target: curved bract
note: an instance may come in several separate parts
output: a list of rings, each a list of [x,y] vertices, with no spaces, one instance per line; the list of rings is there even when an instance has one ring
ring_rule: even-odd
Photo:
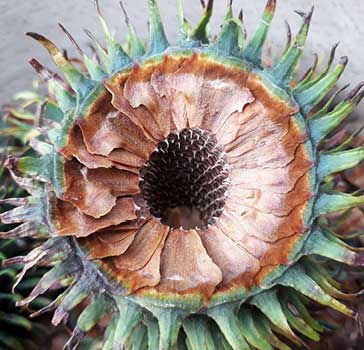
[[[335,47],[324,71],[316,74],[316,64],[298,81],[293,76],[306,40],[312,13],[302,14],[302,27],[277,61],[268,66],[263,63],[263,48],[276,5],[275,1],[269,0],[256,33],[246,42],[242,17],[234,18],[230,1],[220,34],[213,41],[208,32],[214,1],[207,1],[203,18],[193,30],[184,18],[182,3],[178,2],[181,38],[176,47],[168,43],[155,1],[150,0],[150,41],[146,49],[138,38],[128,18],[129,40],[125,48],[111,36],[97,2],[97,11],[106,39],[106,48],[95,42],[100,63],[86,56],[79,48],[87,74],[77,70],[48,39],[38,34],[28,33],[48,50],[66,80],[50,72],[33,58],[30,63],[48,83],[50,112],[41,114],[39,133],[31,142],[39,157],[9,157],[6,164],[14,179],[31,194],[20,202],[9,200],[17,207],[0,215],[4,223],[23,223],[49,232],[50,239],[23,259],[26,270],[39,263],[59,261],[42,279],[31,295],[19,304],[26,304],[57,283],[67,281],[69,288],[47,309],[56,308],[52,323],[59,324],[71,310],[84,301],[88,302],[66,347],[72,350],[87,332],[106,315],[112,315],[105,334],[104,349],[235,349],[289,349],[275,333],[282,333],[290,343],[302,343],[296,332],[316,341],[323,327],[309,315],[306,307],[308,298],[355,318],[355,313],[335,298],[346,299],[313,256],[319,256],[354,266],[363,266],[364,257],[338,238],[325,219],[326,214],[351,208],[364,203],[363,196],[330,191],[331,174],[356,166],[364,157],[364,148],[347,149],[348,143],[334,149],[322,149],[321,144],[351,112],[363,97],[362,84],[353,89],[346,98],[332,108],[332,98],[325,104],[321,103],[337,82],[347,63],[346,56],[332,69]]]
[[[22,269],[22,264],[15,264],[20,254],[28,254],[34,247],[30,240],[22,237],[31,235],[33,223],[17,226],[0,224],[0,348],[4,350],[34,350],[39,348],[39,342],[44,336],[51,337],[52,329],[38,320],[28,320],[29,313],[27,309],[16,307],[16,302],[21,300],[32,291],[34,286],[48,269],[40,268],[28,274],[22,279],[17,278]],[[0,172],[0,207],[2,211],[11,209],[12,205],[6,204],[6,198],[21,197],[16,200],[19,205],[26,192],[15,184],[9,173],[4,167],[4,161],[8,153],[16,154],[18,157],[30,152],[30,148],[27,144],[30,138],[39,135],[33,126],[34,116],[29,110],[38,102],[40,96],[33,92],[21,92],[16,95],[16,99],[21,101],[20,108],[13,108],[9,106],[4,106],[4,113],[0,118],[0,151],[1,155]],[[29,307],[35,310],[42,308],[52,300],[45,296],[36,300]],[[6,232],[12,227],[14,236]],[[3,263],[6,259],[9,264]]]

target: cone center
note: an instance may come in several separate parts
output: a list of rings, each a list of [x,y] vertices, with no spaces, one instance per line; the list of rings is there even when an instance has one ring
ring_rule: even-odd
[[[163,223],[173,228],[191,229],[196,228],[203,229],[214,223],[222,213],[224,208],[228,187],[229,173],[227,159],[222,147],[218,143],[215,136],[198,128],[187,128],[177,132],[173,132],[165,139],[159,142],[155,151],[151,154],[150,158],[140,170],[140,181],[139,185],[143,196],[148,205],[150,213],[155,217],[160,218]]]

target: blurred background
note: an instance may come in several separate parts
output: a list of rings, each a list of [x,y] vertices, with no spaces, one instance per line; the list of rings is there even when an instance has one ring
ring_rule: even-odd
[[[82,30],[86,28],[92,31],[98,38],[102,37],[95,13],[93,0],[38,0],[16,1],[0,0],[0,52],[1,74],[0,105],[8,102],[17,91],[29,88],[32,81],[36,76],[27,62],[34,56],[48,67],[53,68],[53,64],[43,48],[34,41],[23,34],[27,31],[34,31],[44,34],[62,48],[66,48],[71,55],[78,55],[56,23],[61,22],[74,36],[79,44],[86,49],[89,40]],[[322,58],[335,42],[341,41],[336,59],[343,55],[349,55],[350,62],[340,84],[350,82],[354,84],[364,79],[364,69],[362,68],[364,53],[363,39],[364,35],[364,0],[277,0],[278,7],[269,38],[274,44],[274,50],[278,53],[285,41],[285,32],[284,19],[288,20],[295,34],[300,24],[300,18],[293,10],[308,11],[312,4],[316,6],[306,51],[302,65],[302,70],[313,61],[312,53],[317,52]],[[125,6],[140,36],[144,38],[148,37],[147,20],[147,0],[123,0]],[[248,35],[252,33],[258,22],[266,0],[234,0],[234,8],[237,13],[243,7]],[[101,0],[102,9],[110,27],[114,29],[118,38],[123,39],[125,31],[125,26],[118,0]],[[165,23],[167,33],[171,42],[175,42],[178,32],[175,0],[158,0]],[[200,0],[184,0],[186,16],[194,25],[202,14]],[[226,10],[226,0],[215,0],[216,9],[212,26],[216,33]]]

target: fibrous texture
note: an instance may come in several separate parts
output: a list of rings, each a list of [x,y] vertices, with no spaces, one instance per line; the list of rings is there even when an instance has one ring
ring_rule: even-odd
[[[9,158],[5,163],[18,183],[31,194],[16,208],[0,215],[5,223],[32,222],[35,229],[47,229],[50,239],[24,259],[26,269],[38,263],[58,258],[59,262],[43,279],[26,301],[30,301],[60,280],[68,279],[69,287],[55,302],[54,324],[60,323],[74,307],[88,298],[89,304],[81,315],[67,348],[74,349],[82,337],[105,315],[112,315],[105,336],[104,349],[235,349],[290,349],[276,334],[284,334],[289,344],[302,342],[296,332],[316,341],[324,327],[311,318],[306,308],[308,298],[353,317],[355,313],[335,298],[346,298],[313,255],[352,265],[363,265],[364,257],[338,238],[326,215],[363,204],[363,197],[334,191],[330,184],[332,174],[357,165],[364,157],[363,147],[348,149],[349,143],[323,150],[322,143],[356,106],[363,96],[362,83],[351,91],[344,100],[332,107],[332,98],[325,104],[320,104],[336,83],[348,61],[344,56],[332,70],[334,50],[324,71],[317,74],[315,64],[300,81],[293,78],[307,35],[312,13],[300,13],[303,19],[302,27],[294,40],[289,42],[282,56],[270,65],[262,64],[263,47],[276,6],[275,1],[268,0],[261,23],[252,38],[246,44],[242,18],[233,17],[230,1],[221,33],[212,40],[207,31],[214,1],[207,2],[204,15],[194,31],[183,17],[182,4],[178,2],[181,36],[179,44],[173,47],[167,41],[155,1],[150,0],[150,44],[144,48],[127,18],[130,39],[126,52],[110,33],[97,5],[98,15],[106,36],[106,49],[96,42],[102,65],[82,54],[87,73],[78,71],[48,39],[38,34],[28,33],[48,50],[67,81],[53,74],[33,59],[31,63],[48,84],[53,113],[40,114],[40,135],[31,141],[39,157]]]

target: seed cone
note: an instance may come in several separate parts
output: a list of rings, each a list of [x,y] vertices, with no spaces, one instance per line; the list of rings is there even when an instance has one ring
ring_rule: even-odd
[[[169,226],[177,228],[191,229],[198,226],[205,227],[213,223],[222,212],[224,207],[228,185],[227,180],[229,173],[226,154],[224,155],[222,147],[219,147],[215,137],[200,129],[189,129],[185,128],[179,133],[172,133],[164,140],[158,143],[157,148],[151,155],[149,160],[140,170],[141,179],[139,184],[142,196],[146,202],[151,214],[156,217],[162,218],[162,222]],[[185,214],[180,213],[184,210]]]
[[[37,287],[25,303],[33,299],[59,280],[69,279],[69,288],[55,302],[53,323],[57,325],[80,303],[89,300],[66,347],[72,350],[92,327],[109,313],[111,318],[105,334],[104,349],[235,349],[291,349],[284,342],[302,345],[307,338],[317,341],[324,327],[311,317],[307,309],[307,300],[311,299],[351,317],[356,313],[338,299],[349,300],[354,296],[342,293],[316,256],[353,266],[364,265],[364,255],[342,241],[328,215],[362,205],[364,198],[358,193],[348,194],[334,187],[334,174],[353,167],[364,159],[364,148],[347,149],[345,141],[334,147],[325,147],[329,136],[361,101],[363,84],[356,86],[338,105],[320,104],[336,83],[348,63],[345,56],[331,69],[335,47],[326,68],[316,74],[316,63],[301,80],[294,79],[294,71],[303,51],[313,11],[301,14],[302,26],[294,40],[290,40],[282,56],[264,67],[263,48],[276,5],[275,1],[269,0],[257,31],[247,43],[241,17],[234,18],[230,1],[220,34],[213,40],[208,31],[213,5],[211,0],[204,7],[204,15],[194,30],[184,20],[182,3],[178,3],[181,38],[179,46],[171,46],[167,40],[155,0],[150,0],[150,39],[148,47],[143,47],[127,17],[129,35],[128,52],[112,37],[97,2],[97,11],[106,39],[106,50],[96,41],[101,64],[82,54],[87,73],[82,73],[66,59],[53,43],[39,34],[27,33],[46,48],[65,77],[65,81],[51,73],[34,59],[30,62],[48,83],[50,100],[55,101],[57,112],[41,118],[41,134],[31,142],[39,157],[8,158],[6,164],[16,181],[31,193],[21,205],[0,215],[4,223],[30,222],[49,233],[50,239],[24,259],[26,269],[45,260],[59,261],[46,277],[47,284]]]

